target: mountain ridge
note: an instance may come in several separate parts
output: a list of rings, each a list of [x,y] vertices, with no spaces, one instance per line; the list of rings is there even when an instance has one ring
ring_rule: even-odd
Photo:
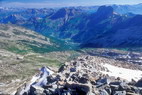
[[[70,42],[79,43],[81,47],[93,47],[97,48],[108,47],[114,47],[119,48],[120,45],[124,46],[122,47],[127,47],[135,45],[138,43],[141,45],[140,41],[136,43],[132,43],[132,41],[126,42],[127,40],[129,37],[126,37],[127,39],[123,39],[124,41],[119,42],[118,38],[110,37],[118,31],[124,29],[128,31],[130,30],[128,29],[135,29],[133,30],[138,31],[142,28],[138,27],[141,25],[141,15],[125,14],[122,15],[122,14],[117,13],[113,7],[114,6],[100,6],[97,11],[92,13],[84,11],[80,9],[70,8],[63,8],[53,12],[54,11],[51,11],[47,14],[51,14],[43,17],[36,16],[32,17],[27,20],[17,20],[19,19],[19,15],[17,19],[16,20],[17,15],[13,15],[14,17],[14,19],[9,21],[12,23],[22,26],[35,31],[43,35],[48,37],[52,37],[64,40]],[[36,14],[37,10],[32,9],[32,11],[30,10],[32,13],[34,10],[34,14]],[[103,40],[108,41],[104,43],[103,44]],[[114,43],[106,44],[110,42],[115,42]],[[139,38],[135,38],[136,40],[140,40]],[[132,28],[133,25],[136,29]],[[135,32],[132,34],[136,35],[138,34],[134,34]],[[112,40],[108,38],[113,38]],[[131,39],[133,39],[133,38],[129,38]]]

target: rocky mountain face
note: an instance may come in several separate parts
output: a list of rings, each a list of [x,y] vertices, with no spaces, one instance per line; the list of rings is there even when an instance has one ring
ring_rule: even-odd
[[[87,22],[83,25],[82,26],[82,27],[86,27],[78,31],[80,32],[72,38],[73,40],[78,42],[85,43],[87,41],[100,38],[101,36],[105,36],[106,31],[110,30],[113,26],[123,21],[123,17],[118,14],[114,14],[113,12],[113,8],[111,7],[101,6],[103,7],[100,7],[96,13],[89,15],[86,19]],[[80,24],[82,23],[81,21]]]
[[[75,60],[70,61],[72,62],[67,62],[59,69],[58,73],[55,73],[48,68],[46,67],[42,67],[39,74],[35,75],[30,81],[22,86],[17,90],[15,95],[43,95],[41,94],[48,95],[68,95],[66,94],[73,95],[123,95],[141,95],[142,93],[141,89],[142,85],[141,86],[142,69],[137,69],[138,65],[128,64],[130,63],[125,63],[111,59],[104,58],[95,56],[81,56],[83,57],[79,57]],[[134,73],[138,72],[137,73],[137,74]],[[128,74],[131,73],[131,75]]]
[[[1,18],[0,22],[3,23],[11,23],[22,26],[35,31],[45,36],[61,39],[62,39],[76,43],[79,43],[81,47],[94,47],[98,48],[103,47],[117,47],[115,48],[122,47],[129,47],[136,46],[138,47],[142,45],[141,40],[141,15],[137,15],[131,14],[130,13],[122,15],[116,12],[113,6],[100,6],[96,12],[87,12],[83,10],[85,9],[75,8],[63,8],[56,11],[54,10],[41,9],[37,10],[31,9],[27,9],[26,12],[28,12],[35,15],[28,16],[30,15],[23,14],[25,15],[23,17],[21,13],[16,13],[8,16],[4,18]],[[42,14],[43,12],[43,16],[39,15],[40,13]]]
[[[65,23],[72,17],[78,15],[76,14],[80,14],[81,10],[73,8],[63,8],[58,10],[54,9],[25,9],[17,12],[17,10],[14,10],[14,9],[9,12],[9,10],[7,14],[5,13],[5,9],[3,9],[2,14],[0,18],[0,22],[3,23],[10,23],[26,27],[26,28],[31,29],[35,31],[40,33],[41,34],[46,35],[44,36],[58,35],[59,27],[60,29],[63,25]],[[22,19],[19,19],[20,18]]]
[[[89,40],[85,46],[104,47],[134,47],[132,46],[136,47],[140,47],[141,45],[141,36],[140,38],[141,30],[141,23],[139,21],[141,20],[138,18],[141,18],[141,15],[137,15],[137,16],[132,17],[134,18],[127,19],[127,20],[120,23],[116,25],[115,25],[103,35],[96,39],[91,39],[90,42]]]
[[[77,13],[78,15],[80,11],[82,11],[74,8],[64,8],[60,9],[54,14],[49,18],[54,20],[57,19],[64,18],[66,22],[69,18],[70,17],[72,17],[76,15]]]
[[[115,48],[124,47],[130,47],[135,46],[139,47],[142,45],[141,43],[141,39],[139,34],[141,34],[141,23],[140,21],[141,15],[137,15],[133,17],[127,17],[119,15],[114,12],[112,7],[107,7],[103,6],[99,8],[97,12],[88,17],[85,21],[89,21],[85,24],[86,25],[82,24],[82,27],[86,27],[83,29],[78,31],[77,35],[73,36],[72,39],[76,42],[82,43],[81,44],[81,46],[84,47],[99,47],[97,48],[104,47],[117,47]]]

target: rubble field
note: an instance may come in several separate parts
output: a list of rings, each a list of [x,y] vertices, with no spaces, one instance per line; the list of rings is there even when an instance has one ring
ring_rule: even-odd
[[[39,73],[32,78],[31,81],[27,82],[16,91],[15,95],[142,95],[142,72],[141,67],[135,64],[131,64],[122,62],[117,60],[94,56],[86,55],[84,56],[79,57],[75,60],[73,60],[69,62],[67,62],[60,68],[58,72],[53,72],[50,68],[46,67],[42,67]],[[121,69],[119,71],[118,67],[119,68]],[[137,73],[134,72],[139,72]]]

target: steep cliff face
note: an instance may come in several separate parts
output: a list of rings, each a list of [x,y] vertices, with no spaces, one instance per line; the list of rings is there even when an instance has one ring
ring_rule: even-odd
[[[136,47],[140,47],[142,45],[141,40],[141,36],[140,36],[142,32],[141,31],[142,27],[141,29],[141,24],[142,24],[140,19],[142,16],[140,15],[136,15],[138,16],[135,16],[132,18],[126,20],[120,23],[115,25],[103,35],[100,37],[96,39],[92,39],[89,41],[85,43],[87,44],[83,46],[85,46],[92,47],[90,46],[95,47],[134,47],[132,46]]]
[[[80,11],[74,8],[63,8],[61,9],[60,9],[54,14],[49,18],[53,20],[54,20],[62,18],[64,18],[66,22],[70,17],[76,16],[74,15],[79,14]]]
[[[122,22],[124,18],[122,18],[124,17],[118,14],[115,14],[112,7],[108,7],[104,6],[100,7],[96,13],[90,15],[86,18],[86,22],[87,20],[88,22],[87,21],[85,25],[87,25],[82,27],[86,27],[82,30],[76,35],[72,38],[75,41],[79,41],[77,42],[85,43],[86,41],[99,39],[101,37],[105,36],[107,31],[111,30],[113,26],[114,26]]]

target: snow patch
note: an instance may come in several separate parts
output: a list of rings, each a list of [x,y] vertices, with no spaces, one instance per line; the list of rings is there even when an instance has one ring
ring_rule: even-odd
[[[120,67],[115,66],[108,64],[104,64],[103,66],[107,69],[109,70],[107,71],[100,71],[104,74],[108,74],[110,76],[119,77],[128,81],[131,81],[133,79],[136,81],[140,80],[142,77],[142,71],[138,70],[133,70]]]
[[[28,92],[29,91],[31,86],[37,86],[41,87],[47,84],[47,76],[52,75],[54,72],[47,68],[48,67],[43,67],[40,69],[40,73],[37,75],[33,76],[33,77],[28,85],[21,91],[20,95],[23,95],[24,92]]]

